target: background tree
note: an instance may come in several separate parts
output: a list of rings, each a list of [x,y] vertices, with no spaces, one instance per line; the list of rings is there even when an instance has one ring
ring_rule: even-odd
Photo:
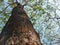
[[[26,6],[24,8],[30,18],[32,23],[33,23],[35,29],[36,29],[36,31],[40,33],[40,38],[41,38],[41,41],[43,45],[60,45],[60,41],[59,40],[60,40],[60,35],[59,34],[60,33],[60,15],[59,15],[60,14],[60,3],[59,2],[60,2],[60,0],[28,0],[28,2],[27,2]],[[0,31],[5,24],[8,19],[11,13],[10,13],[12,9],[12,7],[14,7],[14,5],[11,5],[11,3],[13,3],[13,1],[12,0],[0,0],[1,3],[0,3]],[[25,0],[22,0],[18,2],[21,2],[21,4],[25,4],[26,3]],[[10,5],[9,8],[8,5]],[[8,4],[7,2],[9,2]],[[6,8],[5,8],[6,7]],[[7,7],[8,7],[8,8]],[[7,9],[6,9],[7,8]],[[3,12],[3,13],[2,13]]]

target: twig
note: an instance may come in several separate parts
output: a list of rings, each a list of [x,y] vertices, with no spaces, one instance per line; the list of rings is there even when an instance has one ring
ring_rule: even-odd
[[[58,19],[56,20],[60,19],[60,16],[59,18],[55,17],[53,18],[49,18],[52,19]]]
[[[16,4],[16,2],[11,4],[10,3],[6,3],[9,4],[9,5],[5,7],[1,12],[0,10],[0,14],[4,12],[8,7],[10,5]]]
[[[19,2],[15,2],[11,3],[6,3],[10,5],[17,4]]]
[[[4,12],[8,7],[9,5],[5,7],[6,8],[1,11],[0,10],[0,14]]]

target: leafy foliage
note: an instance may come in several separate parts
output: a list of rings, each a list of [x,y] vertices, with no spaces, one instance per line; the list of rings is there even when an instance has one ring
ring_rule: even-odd
[[[60,34],[59,36],[60,30],[60,16],[58,12],[60,12],[60,7],[59,9],[60,5],[59,6],[60,2],[59,4],[60,1],[58,0],[28,0],[27,2],[24,0],[20,0],[22,1],[19,1],[22,5],[26,3],[26,6],[25,4],[24,8],[27,14],[30,18],[30,19],[33,24],[35,29],[40,35],[41,41],[43,45],[60,45],[59,39],[60,41]],[[4,2],[6,1],[0,0],[1,4],[0,2],[0,31],[2,29],[8,19],[11,14],[11,11],[14,6],[17,6],[13,4],[14,5],[10,5],[6,3],[7,2],[13,3],[15,1],[9,0],[8,1]],[[4,10],[7,5],[9,5],[7,9],[3,11],[3,14],[2,12],[3,8]],[[5,4],[4,5],[4,3],[5,3]]]

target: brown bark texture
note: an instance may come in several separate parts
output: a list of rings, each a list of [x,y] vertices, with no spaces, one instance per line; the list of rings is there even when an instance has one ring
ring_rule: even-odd
[[[17,6],[13,8],[12,13],[10,17],[7,22],[3,28],[1,33],[0,36],[0,45],[41,45],[40,38],[38,34],[34,29],[30,20],[29,19],[29,18],[24,10],[22,5],[18,3],[18,5]]]

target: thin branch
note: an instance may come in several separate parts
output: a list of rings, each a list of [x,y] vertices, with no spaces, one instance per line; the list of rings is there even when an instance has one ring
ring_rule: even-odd
[[[16,2],[12,3],[8,3],[6,4],[10,4],[4,8],[6,9],[3,9],[1,12],[0,10],[0,14],[4,12],[8,7],[10,5],[12,5],[18,3],[18,1],[16,0]],[[26,5],[27,5],[28,0],[26,0],[26,4],[24,4],[23,7]]]
[[[23,7],[27,5],[29,1],[30,0],[26,0],[26,2],[23,6]]]
[[[58,19],[56,20],[60,19],[60,16],[59,18],[55,17],[53,18],[49,18],[52,19]]]
[[[4,12],[8,7],[9,5],[5,7],[6,8],[1,11],[0,10],[0,14]]]
[[[11,5],[16,4],[16,2],[10,3],[7,2],[7,4]]]
[[[6,4],[10,4],[9,5],[5,7],[1,12],[0,10],[0,14],[4,12],[10,5],[16,4],[16,2],[12,3],[13,4],[9,3]]]

